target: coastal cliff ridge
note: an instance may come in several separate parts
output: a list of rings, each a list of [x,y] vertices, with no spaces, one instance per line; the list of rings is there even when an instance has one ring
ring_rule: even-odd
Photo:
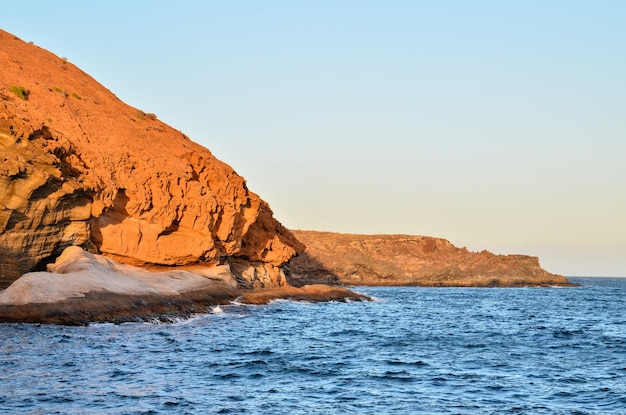
[[[363,235],[313,231],[291,230],[293,234],[307,246],[304,253],[292,259],[287,267],[289,281],[294,285],[316,282],[322,282],[349,285],[405,285],[451,287],[509,287],[532,286],[565,286],[572,285],[565,277],[551,273],[541,268],[538,257],[523,255],[497,255],[487,251],[475,252],[455,246],[445,239],[426,236],[398,235]]]

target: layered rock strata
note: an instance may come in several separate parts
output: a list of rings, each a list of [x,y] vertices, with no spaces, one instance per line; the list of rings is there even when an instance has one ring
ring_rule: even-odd
[[[7,286],[16,275],[35,270],[42,270],[68,246],[79,246],[90,251],[104,254],[126,264],[176,266],[200,263],[217,264],[234,261],[242,284],[251,287],[278,286],[286,284],[279,266],[303,250],[303,246],[274,218],[268,205],[247,188],[245,180],[231,168],[180,132],[159,121],[154,114],[147,114],[120,101],[116,96],[74,65],[32,44],[28,44],[8,33],[0,31],[0,249],[17,254],[16,264],[18,272],[3,272],[0,289]]]
[[[54,264],[49,264],[46,272],[34,272],[25,274],[5,290],[0,291],[0,322],[21,322],[81,325],[96,321],[142,321],[210,312],[212,307],[229,303],[235,300],[241,303],[262,304],[277,298],[314,301],[326,301],[365,300],[364,296],[342,288],[325,285],[307,286],[297,288],[287,286],[250,290],[241,288],[227,265],[207,266],[195,266],[189,269],[176,268],[165,271],[153,272],[137,267],[121,264],[107,257],[86,252],[78,247],[67,247]]]
[[[291,230],[293,234],[307,246],[305,253],[292,259],[286,268],[290,282],[295,285],[320,282],[353,285],[404,285],[494,287],[572,285],[565,277],[550,273],[541,268],[537,257],[522,255],[497,255],[487,251],[471,252],[464,248],[457,248],[445,239],[422,236],[396,235],[360,235]]]

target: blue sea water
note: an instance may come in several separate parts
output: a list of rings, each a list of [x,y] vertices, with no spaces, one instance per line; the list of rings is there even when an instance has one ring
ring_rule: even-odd
[[[0,414],[476,414],[626,414],[626,279],[580,278],[576,288],[470,289],[466,288],[360,287],[356,289],[377,299],[372,302],[314,304],[278,301],[265,306],[222,305],[221,311],[170,324],[147,323],[97,324],[84,327],[0,324]]]

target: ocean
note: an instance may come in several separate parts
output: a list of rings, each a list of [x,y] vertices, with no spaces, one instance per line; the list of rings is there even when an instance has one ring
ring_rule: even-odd
[[[0,414],[531,414],[626,414],[626,278],[571,278],[581,286],[569,288],[489,288],[355,287],[358,291],[374,297],[375,301],[319,304],[278,301],[260,307],[234,303],[188,319],[166,323],[93,324],[85,327],[15,324],[0,324]]]

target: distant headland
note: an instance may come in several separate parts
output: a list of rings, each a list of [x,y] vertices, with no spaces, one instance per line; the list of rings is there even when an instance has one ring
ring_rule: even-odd
[[[541,268],[538,257],[522,255],[497,255],[487,251],[473,252],[455,246],[445,239],[423,236],[399,235],[364,235],[292,230],[293,235],[307,246],[304,253],[292,259],[286,267],[292,284],[317,282],[338,283],[349,285],[399,285],[445,287],[511,287],[534,286],[565,286],[572,285],[565,277],[550,273]]]

